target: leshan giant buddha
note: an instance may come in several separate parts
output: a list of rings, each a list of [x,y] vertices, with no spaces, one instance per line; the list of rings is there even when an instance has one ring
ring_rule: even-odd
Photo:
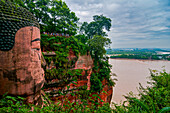
[[[12,5],[10,2],[6,1],[7,2],[0,1],[0,95],[2,95],[7,92],[8,92],[9,95],[15,95],[22,96],[27,98],[27,102],[34,104],[35,104],[35,101],[41,100],[40,91],[44,83],[44,78],[43,76],[44,72],[42,68],[41,67],[41,59],[40,38],[40,31],[38,22],[30,12],[23,8]]]

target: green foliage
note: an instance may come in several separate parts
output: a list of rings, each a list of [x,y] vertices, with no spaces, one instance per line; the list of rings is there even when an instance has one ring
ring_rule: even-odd
[[[107,80],[108,84],[107,82],[107,85],[112,86],[116,85],[115,84],[115,81],[118,79],[111,80],[111,76],[115,76],[111,73],[111,67],[113,67],[109,64],[108,59],[109,61],[109,57],[105,57],[107,56],[104,57],[99,60],[95,60],[94,63],[93,72],[90,79],[91,83],[91,90],[95,92],[96,91],[101,91],[103,87],[102,82],[104,79]]]
[[[169,111],[170,111],[170,107],[164,107],[166,108],[162,108],[158,113],[165,113]]]
[[[77,81],[80,77],[83,70],[79,69],[73,69],[75,66],[75,64],[79,56],[79,54],[86,54],[87,52],[86,46],[87,48],[87,46],[80,42],[73,36],[69,37],[69,38],[58,36],[41,35],[41,46],[43,51],[47,51],[48,54],[50,54],[50,50],[51,51],[55,52],[55,55],[53,56],[44,55],[44,59],[46,60],[48,66],[44,67],[45,73],[45,78],[47,82],[48,83],[45,83],[43,88],[47,89],[48,88],[53,88],[58,87],[63,88],[71,83],[77,85],[74,81]],[[55,94],[62,95],[66,95],[69,92],[77,89],[78,90],[81,92],[85,92],[87,88],[81,87],[70,90],[62,91],[64,93],[62,94],[61,91],[50,91],[50,96],[52,96]],[[70,52],[72,51],[75,56],[70,59],[69,58],[69,52]],[[54,79],[59,81],[51,83],[50,81]],[[86,97],[85,93],[84,94],[82,97]],[[74,95],[75,95],[75,93],[71,93]]]
[[[154,106],[152,104],[153,102],[156,111],[158,111],[164,107],[170,106],[170,100],[168,99],[169,97],[170,91],[169,82],[168,82],[170,79],[170,74],[169,74],[164,71],[159,73],[156,71],[154,69],[152,73],[151,71],[151,75],[150,79],[153,81],[147,83],[153,86],[151,87],[147,87],[146,89],[141,86],[140,88],[140,92],[146,92],[145,93],[147,94],[141,93],[140,93],[141,97],[141,100],[145,101],[145,103],[147,103],[149,107],[150,107]]]
[[[96,98],[97,101],[92,102],[89,106],[88,102],[91,101],[91,97],[87,97],[86,99],[80,99],[81,101],[81,103],[76,101],[77,102],[71,102],[67,99],[65,99],[64,103],[63,101],[63,105],[60,105],[60,103],[56,104],[50,104],[47,106],[42,107],[44,108],[38,107],[40,106],[30,105],[24,104],[24,98],[20,97],[16,97],[5,95],[3,97],[0,101],[0,113],[28,113],[26,112],[35,113],[62,113],[71,113],[69,112],[78,113],[87,113],[102,112],[100,113],[107,112],[111,112],[111,109],[108,103],[103,105],[99,105],[101,104],[97,100],[101,98],[96,95],[95,94],[91,96]]]
[[[94,57],[96,61],[97,60],[98,60],[99,57],[101,57],[101,59],[106,52],[105,48],[103,47],[106,47],[111,44],[111,42],[109,38],[104,38],[106,37],[95,35],[97,36],[95,36],[91,39],[87,40],[89,41],[87,42],[90,48],[92,57]]]
[[[86,54],[88,50],[88,46],[80,42],[79,41],[78,39],[73,36],[69,37],[69,38],[58,36],[51,36],[42,34],[41,37],[41,46],[42,50],[47,51],[57,51],[61,53],[62,53],[63,57],[67,57],[70,49],[74,52],[74,53],[78,58],[79,53],[82,54]],[[58,52],[57,54],[59,54]]]
[[[78,27],[77,24],[79,19],[75,14],[73,11],[72,13],[66,3],[61,0],[11,0],[13,3],[17,5],[25,8],[29,10],[37,19],[38,20],[41,27],[41,32],[46,32],[63,33],[71,35],[75,35],[77,32]]]
[[[24,104],[24,98],[17,96],[19,97],[8,96],[6,92],[6,95],[5,93],[0,101],[0,113],[11,113],[22,112],[26,113],[24,112],[29,112],[31,108],[29,105]]]
[[[98,92],[102,90],[102,83],[100,79],[98,78],[99,74],[97,73],[98,74],[92,73],[90,80],[91,82],[91,90],[94,91],[98,91]]]
[[[121,54],[123,55],[110,56],[110,58],[122,58],[133,59],[137,59],[150,60],[161,60],[161,58],[160,58],[156,55],[152,55],[140,54],[136,55],[132,54],[133,55],[129,54],[125,55],[126,54]]]
[[[104,32],[104,29],[108,31],[110,31],[111,25],[111,19],[106,17],[102,15],[98,16],[100,15],[96,15],[94,16],[93,17],[93,21],[88,24],[87,22],[84,22],[81,27],[80,29],[81,33],[85,34],[88,38],[89,39],[93,38],[94,35],[105,36],[107,36],[106,32]]]
[[[77,38],[81,43],[86,44],[88,40],[88,38],[84,35],[76,35],[75,38]]]

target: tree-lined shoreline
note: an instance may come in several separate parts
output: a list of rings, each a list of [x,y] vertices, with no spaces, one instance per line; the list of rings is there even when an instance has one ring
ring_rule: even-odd
[[[123,60],[134,60],[147,61],[170,61],[170,60],[160,60],[148,59],[140,59],[130,58],[132,59],[128,58],[111,58],[110,56],[110,59],[114,59]]]
[[[110,58],[114,58],[114,59],[118,58],[123,59],[137,59],[141,60],[139,59],[144,60],[168,60],[169,62],[170,58],[170,53],[169,51],[157,48],[151,48],[153,49],[147,48],[143,48],[145,49],[139,48],[133,48],[127,49],[123,48],[125,49],[108,49],[107,51],[107,55],[111,56],[110,57]]]

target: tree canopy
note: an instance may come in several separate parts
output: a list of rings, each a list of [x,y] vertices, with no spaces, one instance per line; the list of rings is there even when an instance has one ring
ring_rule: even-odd
[[[106,32],[105,33],[104,29],[107,31],[110,31],[111,25],[111,19],[106,17],[102,15],[97,15],[93,16],[93,21],[89,23],[85,22],[84,22],[80,28],[80,32],[85,34],[90,40],[94,35],[107,36]]]
[[[109,46],[107,45],[111,44],[111,42],[109,38],[105,38],[105,37],[99,35],[95,35],[93,38],[88,40],[88,43],[90,48],[92,52],[92,54],[95,58],[102,57],[106,52],[105,48],[103,47]]]
[[[41,28],[41,32],[47,32],[52,33],[50,32],[59,33],[63,33],[71,35],[75,35],[77,32],[78,27],[77,24],[79,20],[79,19],[75,14],[74,12],[70,11],[70,10],[66,3],[61,0],[10,0],[17,5],[18,5],[27,9],[36,17],[40,24]]]
[[[95,59],[99,59],[99,57],[103,58],[102,57],[106,52],[105,47],[111,44],[111,40],[105,36],[108,36],[106,32],[104,31],[110,31],[111,25],[111,19],[106,17],[102,15],[96,15],[94,16],[93,17],[93,21],[89,23],[85,22],[84,22],[80,28],[80,34],[84,34],[82,36],[78,38],[79,40],[84,41],[82,42],[88,44],[89,47],[91,52],[92,57],[95,57]],[[80,38],[82,39],[79,39]]]

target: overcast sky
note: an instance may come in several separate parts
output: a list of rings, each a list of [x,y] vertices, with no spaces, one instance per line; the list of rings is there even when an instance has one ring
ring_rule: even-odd
[[[111,18],[112,22],[112,27],[108,37],[112,40],[112,43],[111,48],[170,48],[170,0],[64,0],[71,10],[71,11],[75,12],[78,17],[79,17],[81,22],[85,22],[84,21],[88,22],[92,21],[94,15],[100,15],[102,14],[107,17]]]

